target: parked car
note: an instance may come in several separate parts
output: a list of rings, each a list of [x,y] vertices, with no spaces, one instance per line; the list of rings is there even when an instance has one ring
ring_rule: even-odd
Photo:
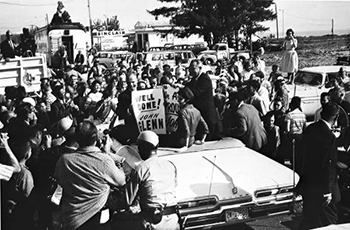
[[[339,56],[337,59],[336,65],[350,65],[350,56]]]
[[[143,55],[145,55],[145,60],[146,62],[151,64],[153,66],[151,67],[159,66],[163,66],[164,64],[168,64],[171,66],[175,66],[176,64],[176,60],[181,60],[184,66],[189,65],[190,61],[196,58],[192,51],[186,50],[164,50],[162,51],[147,52]]]
[[[203,228],[208,228],[239,223],[253,220],[257,218],[265,218],[273,215],[290,213],[293,202],[294,193],[293,174],[295,185],[299,180],[299,176],[290,169],[279,163],[259,153],[244,146],[242,142],[237,139],[231,138],[226,138],[219,141],[207,142],[202,145],[194,145],[182,153],[177,153],[171,149],[159,148],[158,153],[159,157],[164,158],[172,162],[177,167],[177,197],[180,215],[183,219],[183,224],[186,229]],[[297,198],[296,201],[300,202],[302,198]]]
[[[198,54],[197,58],[201,60],[204,64],[208,65],[212,65],[217,63],[218,62],[227,62],[231,61],[232,57],[235,55],[242,56],[246,59],[250,59],[250,51],[235,51],[235,49],[231,48],[228,47],[228,44],[224,43],[216,43],[211,50],[206,50],[202,51]]]
[[[130,59],[135,58],[135,54],[131,52],[127,51],[99,51],[97,54],[96,58],[100,59],[99,60],[100,65],[102,65],[108,70],[114,69],[120,61],[125,60],[128,62]]]
[[[316,67],[309,67],[298,70],[294,79],[293,84],[287,84],[287,88],[289,92],[289,97],[290,99],[295,96],[299,96],[302,102],[301,107],[304,113],[305,113],[309,120],[313,120],[315,112],[321,106],[320,101],[320,97],[321,93],[330,91],[327,86],[331,81],[337,77],[339,69],[342,67],[349,75],[350,73],[350,66],[318,66]]]
[[[166,49],[166,48],[161,46],[157,46],[155,47],[150,47],[148,51],[150,52],[153,51],[161,51]]]

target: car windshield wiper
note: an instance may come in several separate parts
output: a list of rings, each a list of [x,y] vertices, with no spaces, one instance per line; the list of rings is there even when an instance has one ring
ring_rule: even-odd
[[[208,157],[202,156],[203,158],[209,162],[219,170],[231,184],[232,186],[232,190],[233,194],[237,194],[238,190],[233,181],[232,177],[227,173],[220,167],[212,161],[207,158]]]

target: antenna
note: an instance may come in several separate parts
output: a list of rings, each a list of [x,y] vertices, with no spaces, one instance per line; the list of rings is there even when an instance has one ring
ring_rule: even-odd
[[[213,164],[211,176],[209,189],[208,194],[209,196],[211,193],[212,184],[214,171],[215,166],[216,156],[214,156]]]

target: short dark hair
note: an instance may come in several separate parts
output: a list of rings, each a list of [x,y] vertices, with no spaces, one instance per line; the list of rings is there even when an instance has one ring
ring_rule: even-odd
[[[56,96],[58,95],[61,89],[63,89],[65,88],[61,85],[56,85],[55,87],[54,85],[53,91],[53,95]]]
[[[128,132],[128,127],[124,125],[119,125],[113,128],[109,131],[109,136],[114,139],[121,143],[122,145],[126,145],[129,144],[129,140],[128,135],[126,135],[124,134]]]
[[[37,133],[43,133],[44,127],[44,126],[40,124],[35,124],[37,125],[31,125],[28,130],[28,138],[31,139],[36,137]]]
[[[287,28],[286,34],[288,34],[288,32],[291,32],[294,37],[294,33],[293,29],[289,28],[288,30]]]
[[[250,86],[257,91],[260,89],[261,85],[260,81],[256,79],[251,79],[253,80],[249,80],[248,85]]]
[[[263,118],[263,122],[265,123],[270,121],[268,120],[272,119],[270,118],[276,116],[274,115],[274,111],[270,111],[268,112],[267,112]]]
[[[295,108],[299,108],[301,111],[301,98],[297,96],[296,96],[292,98],[290,104],[291,106]]]
[[[16,113],[18,118],[23,119],[27,119],[29,114],[32,112],[32,105],[28,102],[23,102],[25,103],[21,103],[15,110],[15,114]]]
[[[229,101],[236,100],[239,102],[243,101],[245,97],[245,93],[244,91],[246,90],[239,89],[241,90],[231,92],[229,95]]]
[[[185,88],[181,88],[178,92],[178,95],[180,95],[184,98],[187,103],[192,103],[192,101],[194,97],[194,95],[190,88],[186,87],[183,87]]]
[[[14,140],[9,142],[9,146],[13,153],[19,162],[27,158],[28,155],[31,150],[31,146],[29,141],[25,139],[16,139]]]
[[[322,106],[321,117],[323,119],[327,121],[333,120],[331,119],[335,117],[339,114],[339,107],[336,103],[332,102],[330,102]]]
[[[76,139],[80,147],[92,146],[97,142],[98,138],[98,131],[95,125],[90,121],[83,121],[76,127],[75,134]]]

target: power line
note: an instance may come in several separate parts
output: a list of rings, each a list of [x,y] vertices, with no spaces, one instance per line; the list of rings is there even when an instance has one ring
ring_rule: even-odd
[[[303,19],[310,20],[321,21],[319,20],[328,21],[332,20],[330,19],[323,19],[309,18],[299,16],[288,13],[285,11],[284,13],[288,15],[293,17]]]
[[[57,3],[40,4],[28,4],[18,3],[8,2],[0,1],[0,4],[8,5],[19,6],[26,6],[26,7],[30,6],[37,7],[44,6],[48,6],[57,5]],[[63,3],[67,3],[75,1],[76,0],[68,0]]]

